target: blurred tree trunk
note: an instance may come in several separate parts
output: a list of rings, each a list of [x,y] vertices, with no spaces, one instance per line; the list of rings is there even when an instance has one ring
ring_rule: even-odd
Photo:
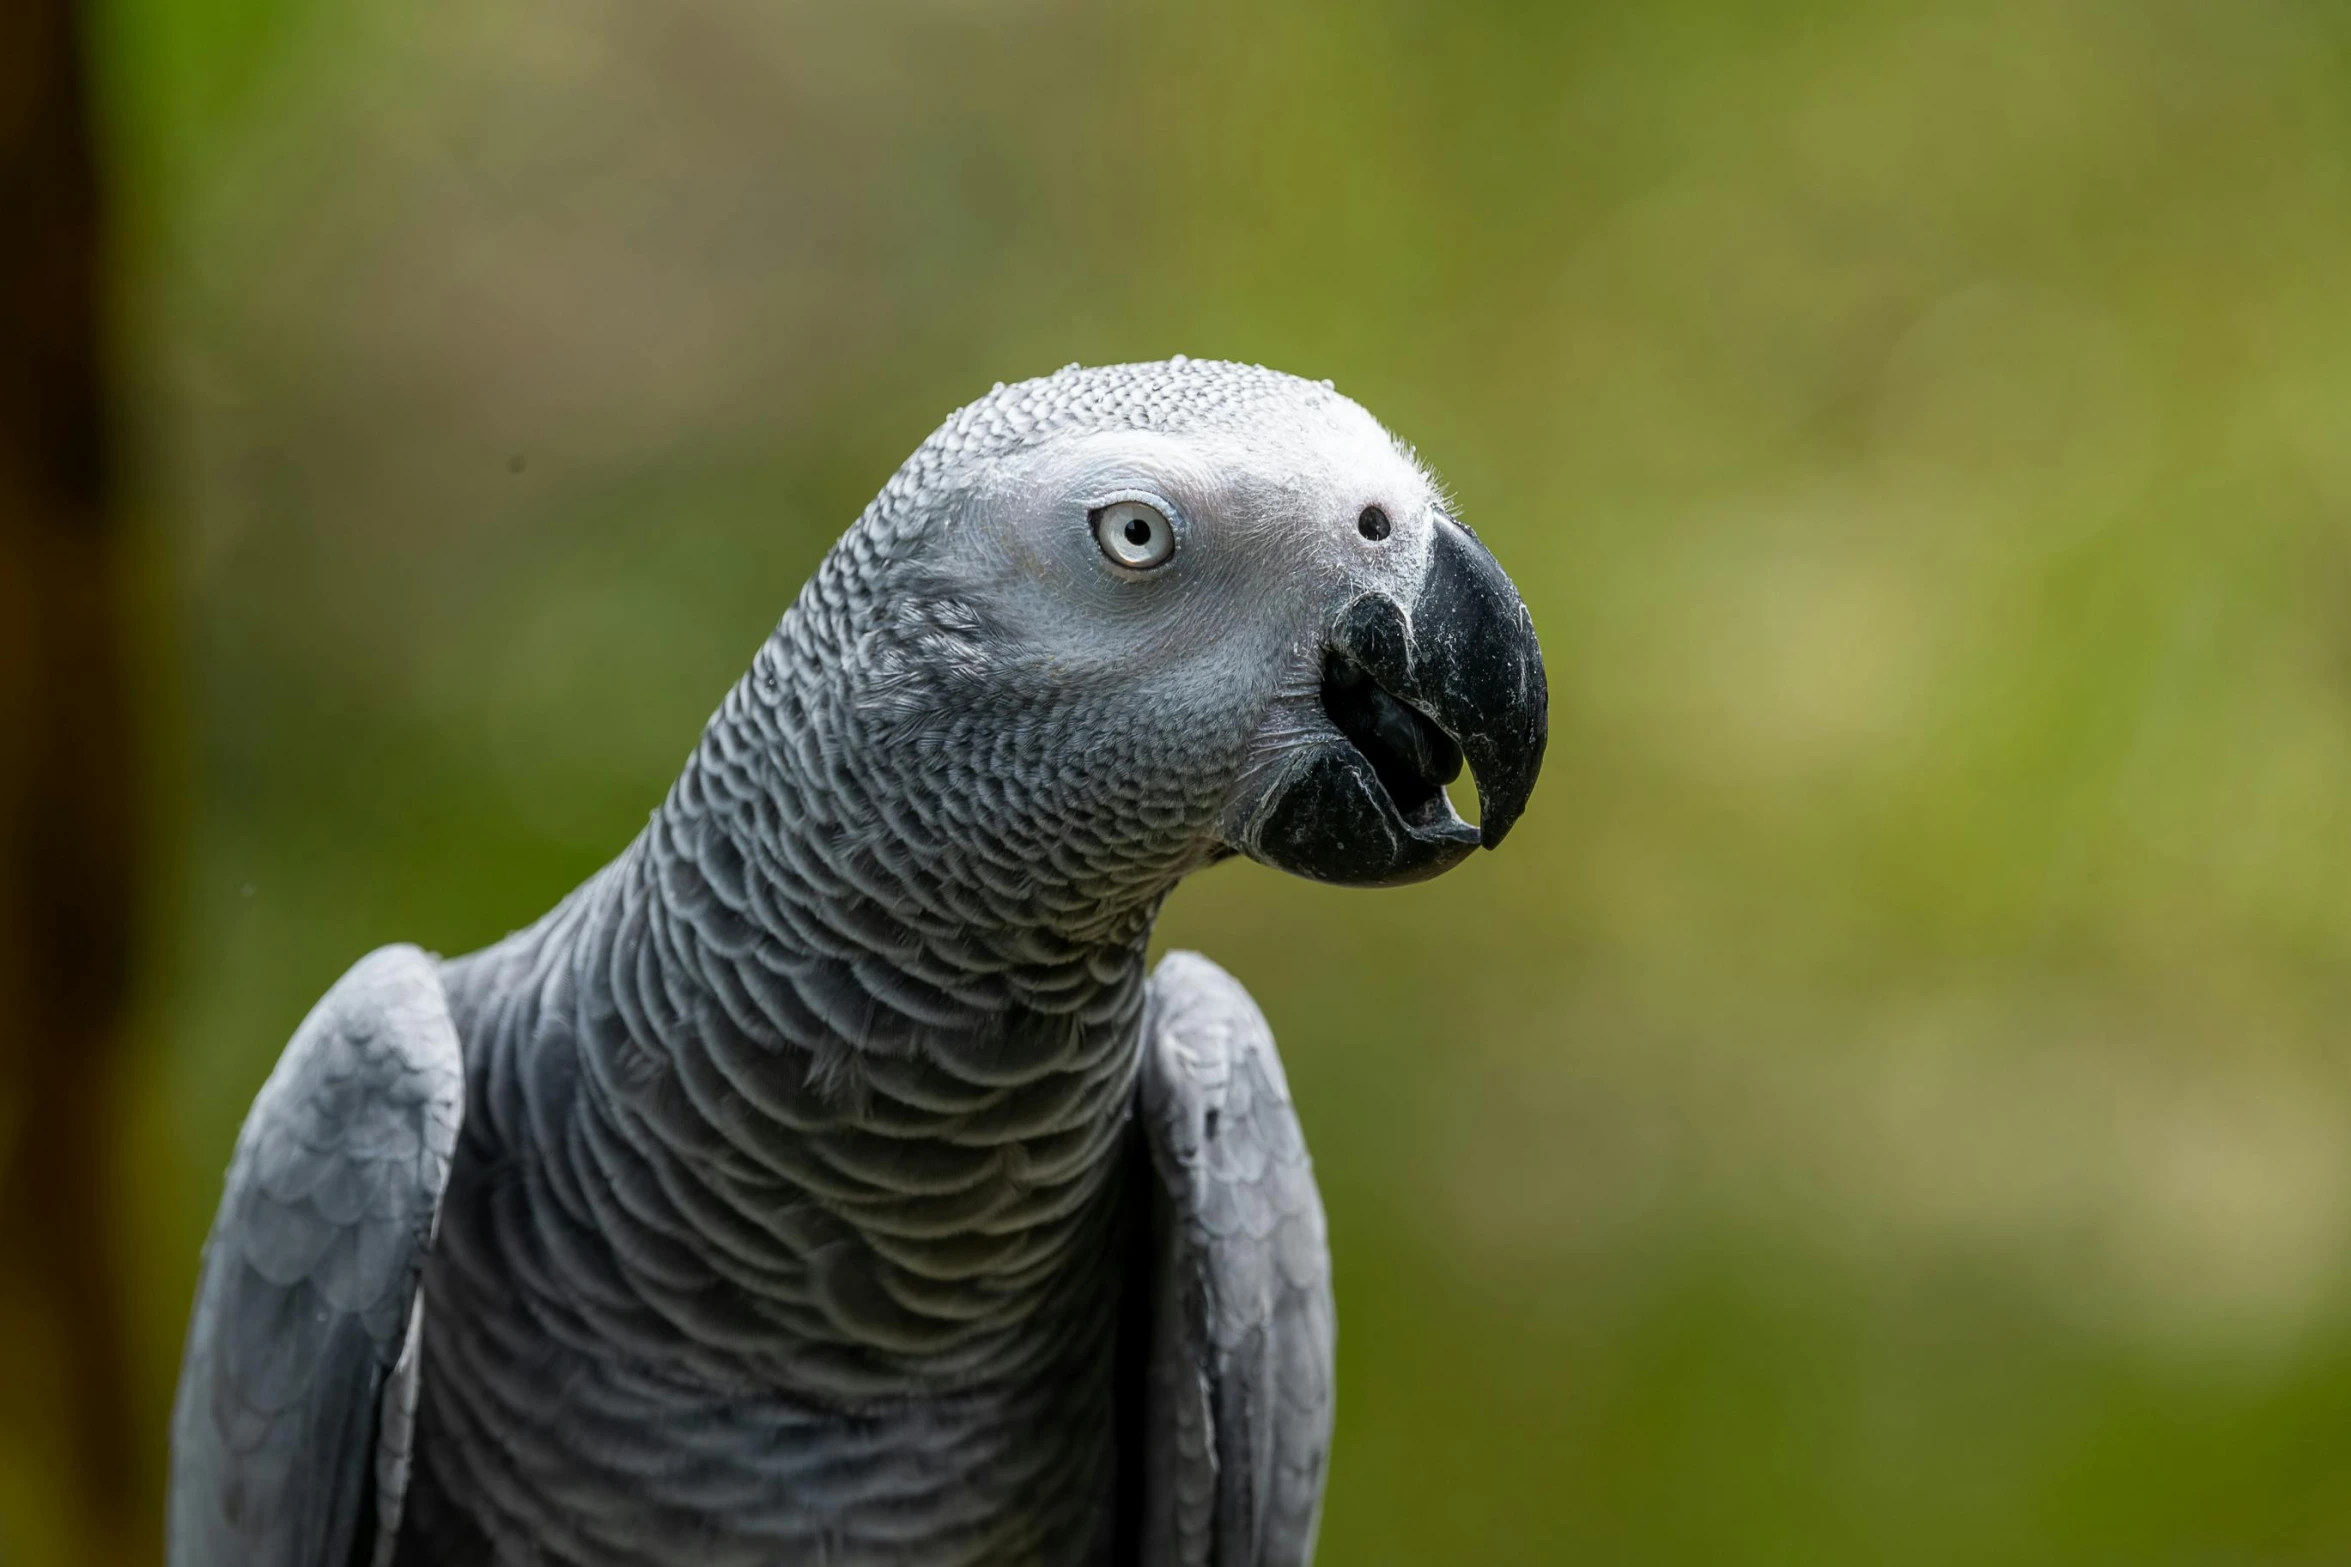
[[[83,19],[72,0],[0,0],[0,1283],[52,1359],[41,1375],[0,1378],[0,1389],[55,1388],[39,1407],[8,1411],[19,1431],[53,1433],[52,1472],[70,1483],[60,1503],[86,1562],[152,1554],[152,1504],[131,1425],[112,1231],[116,1079],[133,947],[137,811],[123,652],[119,526],[111,497],[104,337],[105,237]],[[0,1345],[21,1359],[31,1344]]]

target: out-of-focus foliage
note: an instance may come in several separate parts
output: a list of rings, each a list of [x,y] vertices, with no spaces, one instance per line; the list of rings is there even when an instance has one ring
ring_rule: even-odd
[[[2351,1554],[2351,14],[2319,0],[1960,0],[1931,4],[899,3],[115,0],[104,40],[134,247],[127,322],[149,534],[171,613],[152,632],[165,826],[184,849],[156,930],[126,1227],[157,1443],[198,1246],[243,1106],[306,1005],[361,951],[396,938],[462,951],[532,918],[623,843],[819,553],[938,417],[1001,378],[1182,350],[1335,377],[1436,465],[1534,606],[1555,683],[1550,772],[1507,850],[1423,889],[1352,895],[1227,866],[1182,891],[1162,929],[1241,974],[1280,1033],[1330,1201],[1342,1301],[1342,1412],[1324,1541],[1328,1563],[2323,1562]],[[51,1539],[41,1432],[0,1430],[0,1554]]]

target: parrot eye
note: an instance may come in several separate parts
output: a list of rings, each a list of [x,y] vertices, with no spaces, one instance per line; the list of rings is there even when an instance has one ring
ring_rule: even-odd
[[[1172,558],[1175,548],[1174,531],[1166,515],[1150,505],[1136,500],[1123,500],[1094,510],[1091,519],[1095,535],[1106,557],[1115,564],[1133,570],[1147,570],[1163,565]]]

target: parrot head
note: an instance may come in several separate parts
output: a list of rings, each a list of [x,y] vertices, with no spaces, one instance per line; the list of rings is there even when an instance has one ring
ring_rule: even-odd
[[[1511,581],[1410,452],[1362,407],[1322,384],[1246,365],[1184,360],[1082,369],[999,389],[950,418],[893,480],[848,542],[878,577],[877,659],[861,693],[918,764],[991,769],[972,788],[1027,823],[1009,839],[1037,852],[1144,867],[1168,878],[1235,852],[1307,878],[1356,886],[1423,880],[1502,840],[1528,803],[1546,743],[1546,682],[1532,621]],[[1446,791],[1467,769],[1479,797],[1479,824],[1465,822]]]

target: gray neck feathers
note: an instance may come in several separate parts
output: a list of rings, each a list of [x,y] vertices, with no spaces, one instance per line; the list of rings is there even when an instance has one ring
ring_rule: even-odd
[[[1132,1090],[1149,926],[1168,888],[1202,859],[1215,801],[1182,797],[1156,725],[1105,726],[1083,696],[991,673],[980,628],[949,600],[899,589],[888,569],[895,484],[823,566],[719,711],[662,807],[628,851],[533,930],[453,971],[453,986],[482,999],[475,1081],[496,1135],[561,1217],[533,1223],[545,1320],[584,1342],[681,1343],[700,1375],[773,1384],[846,1404],[907,1388],[1031,1375],[1105,1345],[1115,1159]]]

